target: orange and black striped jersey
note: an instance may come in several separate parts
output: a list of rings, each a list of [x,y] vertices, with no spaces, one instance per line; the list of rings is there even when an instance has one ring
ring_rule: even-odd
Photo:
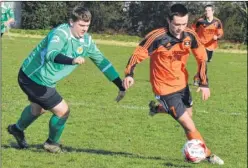
[[[125,72],[125,76],[133,76],[135,66],[142,61],[150,57],[150,80],[153,90],[156,95],[165,95],[176,92],[186,87],[188,80],[188,73],[186,67],[187,60],[191,51],[192,51],[197,61],[198,65],[198,71],[200,74],[200,82],[201,86],[208,87],[208,81],[206,73],[207,71],[206,66],[206,62],[207,56],[206,51],[203,45],[201,44],[197,35],[192,29],[186,28],[183,34],[182,39],[178,39],[169,33],[166,28],[161,28],[153,31],[148,34],[141,42],[136,48],[133,54],[130,58],[126,67]]]
[[[224,35],[223,28],[221,21],[217,18],[215,16],[211,22],[207,21],[206,17],[200,17],[196,22],[192,24],[192,28],[198,35],[200,39],[200,40],[208,50],[213,50],[217,48],[218,44],[217,45],[217,40],[214,40],[213,37],[215,35],[219,38],[220,38]]]

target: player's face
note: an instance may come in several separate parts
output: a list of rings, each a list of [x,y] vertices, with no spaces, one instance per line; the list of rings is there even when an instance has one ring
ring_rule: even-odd
[[[183,31],[184,31],[187,26],[188,22],[188,15],[186,15],[182,17],[178,16],[174,16],[172,21],[169,21],[169,27],[170,31],[173,35],[177,37],[178,36],[180,36]]]
[[[71,26],[71,30],[73,34],[76,38],[80,38],[84,36],[83,35],[88,31],[90,25],[90,21],[86,22],[82,20],[79,20],[75,22],[70,22]]]
[[[212,8],[213,7],[206,7],[205,10],[205,16],[208,17],[213,17],[214,12]]]

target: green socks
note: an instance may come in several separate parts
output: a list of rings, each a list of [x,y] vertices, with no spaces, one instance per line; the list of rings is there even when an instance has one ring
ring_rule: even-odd
[[[49,140],[55,143],[57,143],[59,140],[61,136],[65,126],[66,120],[67,122],[68,117],[61,118],[57,117],[59,116],[53,115],[50,120],[49,127]]]
[[[50,120],[49,125],[49,140],[50,140],[55,143],[57,143],[59,140],[61,136],[64,129],[65,125],[66,122],[68,117],[64,117],[60,118],[58,116],[54,115],[53,115]],[[20,118],[16,124],[16,126],[19,130],[23,131],[24,130],[34,121],[40,116],[34,116],[31,112],[31,107],[30,105],[26,107],[25,108],[22,113]]]
[[[25,108],[22,113],[20,118],[16,124],[16,127],[20,130],[22,131],[26,129],[32,122],[36,120],[39,116],[34,116],[31,112],[31,105],[30,105],[26,107]]]

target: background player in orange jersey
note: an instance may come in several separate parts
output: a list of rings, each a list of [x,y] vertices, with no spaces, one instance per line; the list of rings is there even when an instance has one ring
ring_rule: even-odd
[[[210,62],[212,61],[213,52],[217,47],[218,45],[217,41],[223,36],[223,27],[221,22],[218,18],[214,17],[214,9],[213,5],[207,5],[203,8],[205,9],[205,15],[197,20],[196,22],[192,24],[192,28],[198,35],[202,44],[205,46],[207,53],[208,58],[207,61]],[[198,86],[199,84],[199,67],[198,69],[198,73],[195,75],[194,80],[194,85]]]
[[[134,81],[133,77],[134,73],[134,69],[137,64],[150,57],[150,80],[152,87],[157,99],[163,107],[174,119],[180,123],[184,130],[188,140],[194,139],[198,139],[205,143],[200,133],[197,129],[192,119],[192,104],[193,104],[188,84],[188,74],[186,69],[186,65],[191,49],[196,59],[199,67],[200,83],[198,90],[202,92],[202,99],[207,100],[210,95],[210,91],[208,87],[208,81],[206,71],[206,59],[207,55],[204,46],[201,44],[197,35],[192,29],[187,28],[188,20],[188,10],[182,4],[176,4],[171,7],[168,19],[169,26],[154,30],[147,35],[136,48],[128,62],[125,72],[126,77],[123,81],[124,88],[127,89],[133,85]],[[217,156],[211,153],[211,151],[207,148],[207,159],[210,163],[219,164],[224,164],[224,162]]]

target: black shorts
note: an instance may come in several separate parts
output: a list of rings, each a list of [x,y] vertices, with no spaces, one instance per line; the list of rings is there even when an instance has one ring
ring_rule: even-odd
[[[160,102],[168,113],[176,120],[182,116],[186,110],[186,108],[188,108],[192,107],[193,103],[190,91],[188,85],[183,89],[179,91],[168,95],[156,96],[156,97]]]
[[[207,49],[206,48],[207,56],[208,60],[206,61],[210,62],[210,60],[211,60],[213,55],[213,51],[211,51]]]
[[[23,91],[28,97],[28,98],[30,101],[39,105],[46,110],[50,110],[51,109],[57,105],[62,101],[62,98],[56,90],[55,88],[48,87],[41,85],[38,84],[33,81],[20,69],[18,76],[18,81],[19,85]]]

